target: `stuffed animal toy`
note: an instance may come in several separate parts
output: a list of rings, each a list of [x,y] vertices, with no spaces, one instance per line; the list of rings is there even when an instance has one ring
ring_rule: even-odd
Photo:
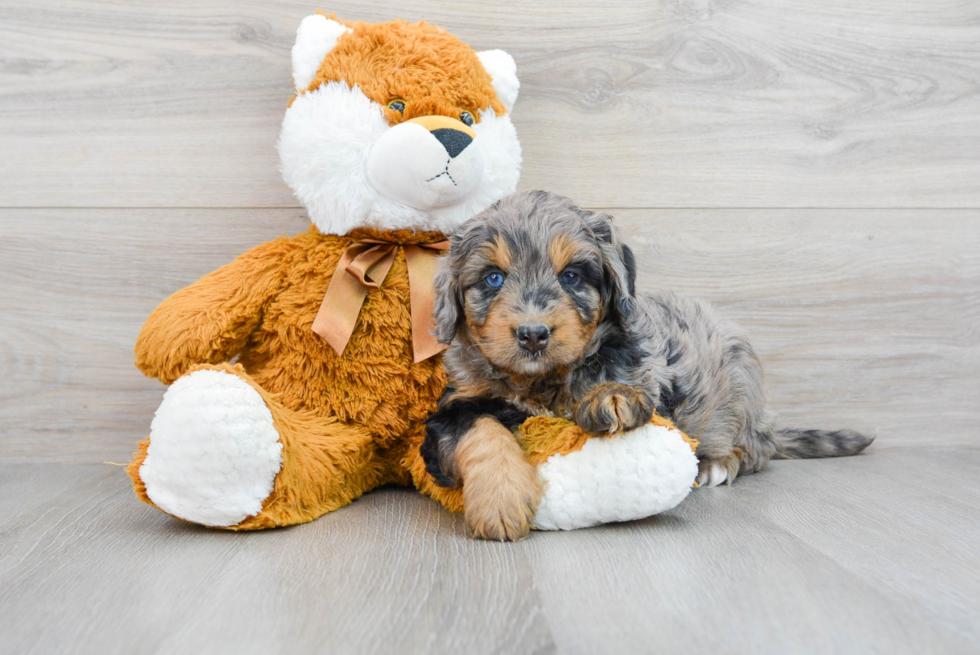
[[[308,212],[313,224],[309,232],[264,243],[163,301],[146,321],[135,346],[139,370],[170,385],[128,470],[139,498],[171,516],[203,525],[234,530],[250,530],[307,522],[385,484],[413,485],[457,512],[463,508],[461,490],[438,487],[426,471],[419,450],[428,417],[446,385],[439,346],[431,332],[434,264],[446,246],[445,233],[516,188],[522,153],[510,116],[519,88],[514,60],[502,50],[476,52],[435,25],[398,21],[380,24],[349,22],[319,14],[303,19],[291,54],[295,94],[285,114],[278,146],[283,177]],[[692,453],[676,431],[655,424],[618,437],[586,439],[571,426],[533,420],[524,431],[529,453],[548,486],[538,513],[538,528],[568,528],[647,515],[681,502],[698,470]]]
[[[650,424],[623,434],[607,436],[589,435],[572,422],[561,418],[538,416],[527,419],[518,431],[527,459],[537,466],[539,479],[545,482],[543,495],[532,525],[539,530],[566,530],[644,518],[674,508],[689,494],[698,473],[698,461],[694,453],[698,443],[676,428],[672,422],[655,414]]]

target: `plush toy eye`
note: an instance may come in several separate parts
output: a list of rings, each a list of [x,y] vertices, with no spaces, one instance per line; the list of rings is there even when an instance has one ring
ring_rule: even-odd
[[[460,114],[460,121],[464,123],[465,125],[470,126],[474,125],[475,120],[472,114],[467,111],[465,111]]]
[[[406,106],[405,101],[400,99],[392,99],[387,105],[388,108],[399,112],[403,114]]]
[[[489,287],[496,289],[500,288],[503,284],[505,279],[503,274],[499,272],[492,272],[485,277],[485,281]]]
[[[581,279],[580,274],[575,271],[571,270],[567,270],[562,272],[561,277],[561,282],[568,286],[573,286],[577,284]]]

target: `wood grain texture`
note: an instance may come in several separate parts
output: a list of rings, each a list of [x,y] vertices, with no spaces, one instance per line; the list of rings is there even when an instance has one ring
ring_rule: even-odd
[[[673,512],[643,521],[565,533],[534,533],[518,544],[479,543],[465,537],[461,518],[410,490],[381,490],[312,523],[272,532],[233,534],[183,524],[135,501],[124,473],[116,467],[69,465],[0,465],[0,628],[5,653],[389,653],[648,653],[652,652],[781,653],[971,653],[980,648],[980,546],[976,450],[882,451],[850,459],[776,463],[766,472],[741,479],[732,487],[696,491]]]
[[[976,211],[866,210],[621,210],[614,213],[640,261],[639,288],[671,288],[707,296],[748,331],[764,360],[773,405],[786,425],[855,428],[880,433],[874,449],[952,445],[980,447],[976,426],[980,415],[980,216]],[[161,384],[143,377],[133,366],[132,346],[144,319],[163,298],[264,240],[307,229],[302,210],[50,210],[0,210],[0,461],[124,462],[147,428],[164,391]]]
[[[863,653],[872,652],[969,652],[977,647],[980,581],[975,569],[980,535],[976,528],[975,507],[965,502],[945,505],[961,493],[976,495],[979,486],[966,467],[978,461],[978,451],[893,451],[831,461],[774,462],[765,473],[740,479],[731,487],[697,490],[674,511],[648,520],[562,534],[553,543],[539,537],[527,542],[544,611],[561,652]],[[592,617],[578,610],[584,603],[599,610]],[[958,470],[966,477],[951,480]]]
[[[878,446],[958,444],[980,446],[975,436],[980,402],[980,212],[790,210],[638,210],[619,214],[640,261],[639,287],[672,289],[706,296],[745,328],[763,359],[771,402],[784,426],[851,428],[880,433]]]
[[[980,9],[973,3],[954,0],[860,0],[804,1],[628,0],[598,7],[592,2],[503,2],[469,6],[450,0],[409,0],[401,3],[367,0],[334,2],[329,8],[346,18],[379,21],[400,16],[437,22],[478,49],[503,47],[516,57],[523,91],[514,118],[526,152],[522,188],[545,188],[571,194],[584,205],[623,207],[980,207]],[[289,50],[298,21],[316,5],[305,3],[168,0],[152,3],[47,0],[28,3],[0,1],[0,140],[5,154],[0,159],[0,206],[181,207],[289,207],[297,204],[277,174],[276,138],[290,90]]]
[[[4,467],[0,473],[0,594],[2,650],[13,653],[308,653],[465,652],[484,653],[549,652],[551,640],[539,608],[527,560],[507,545],[466,540],[461,520],[410,490],[379,492],[300,530],[284,529],[244,535],[207,530],[170,519],[135,500],[128,479],[119,467],[53,466]]]

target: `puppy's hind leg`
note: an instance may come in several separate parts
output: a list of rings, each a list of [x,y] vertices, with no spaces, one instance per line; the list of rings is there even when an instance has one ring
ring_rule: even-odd
[[[748,341],[738,333],[728,335],[720,344],[722,364],[709,383],[702,381],[702,386],[692,385],[697,392],[689,391],[687,401],[681,410],[687,420],[702,429],[695,431],[695,436],[700,442],[697,454],[701,461],[698,482],[700,486],[712,487],[724,483],[731,484],[737,476],[756,472],[765,468],[776,450],[772,435],[773,415],[767,409],[760,361]],[[719,358],[709,357],[708,362]],[[705,351],[715,352],[719,349]]]
[[[699,471],[697,482],[699,487],[713,487],[723,484],[731,484],[737,476],[756,472],[765,468],[775,452],[775,447],[771,433],[768,428],[769,414],[764,412],[758,425],[743,428],[733,436],[723,430],[715,431],[703,437],[698,449]]]
[[[731,484],[737,476],[741,467],[741,450],[736,448],[731,454],[719,458],[703,459],[699,460],[699,473],[696,481],[699,487],[714,487],[725,483]]]

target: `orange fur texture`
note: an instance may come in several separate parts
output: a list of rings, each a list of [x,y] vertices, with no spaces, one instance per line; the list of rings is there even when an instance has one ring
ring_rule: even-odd
[[[432,115],[459,116],[462,111],[470,111],[478,122],[480,110],[492,107],[499,117],[507,112],[493,90],[491,78],[471,48],[439,27],[422,22],[410,23],[401,20],[380,24],[344,21],[331,14],[327,17],[342,23],[354,31],[339,38],[336,46],[325,58],[310,88],[315,88],[326,82],[343,80],[352,86],[356,84],[367,97],[385,108],[387,119],[393,124],[419,117]],[[388,102],[396,99],[405,101],[404,113],[387,108]]]
[[[312,227],[307,233],[262,244],[165,300],[149,317],[136,343],[136,364],[146,374],[167,383],[204,365],[235,374],[251,384],[265,399],[281,437],[284,465],[261,512],[232,529],[254,529],[305,522],[343,505],[384,483],[415,484],[451,509],[462,509],[461,491],[438,487],[428,476],[418,450],[424,435],[423,420],[433,411],[446,383],[440,355],[418,363],[413,363],[408,278],[404,255],[400,250],[382,288],[370,290],[345,353],[340,357],[312,329],[312,323],[338,260],[349,245],[358,238],[378,238],[405,244],[435,242],[444,238],[441,233],[379,232],[363,229],[342,237],[322,234]],[[139,468],[146,456],[147,441],[142,443],[128,469],[138,497],[152,505],[139,478]],[[223,364],[238,352],[238,366]]]
[[[430,478],[419,453],[426,416],[433,411],[446,383],[440,356],[413,363],[409,286],[404,253],[400,250],[383,285],[368,294],[343,357],[310,329],[340,256],[353,241],[364,237],[405,244],[443,241],[444,234],[356,230],[345,236],[324,235],[313,227],[307,233],[262,244],[165,300],[149,317],[136,343],[136,364],[144,373],[167,383],[205,366],[238,376],[257,390],[269,408],[282,445],[283,466],[259,514],[230,529],[256,529],[304,522],[346,504],[366,492],[385,483],[413,484],[453,510],[463,509],[462,491],[438,487]],[[374,24],[344,21],[331,16],[351,29],[323,59],[310,88],[335,79],[357,87],[383,108],[391,124],[422,116],[457,116],[470,111],[478,122],[480,109],[493,108],[498,116],[507,112],[493,90],[491,78],[472,49],[437,26],[402,21]],[[148,441],[143,441],[128,468],[137,496],[152,505],[138,471],[147,455]],[[386,107],[394,98],[406,102],[403,113]],[[226,363],[237,355],[235,367]]]
[[[519,436],[523,444],[525,455],[529,462],[536,465],[542,464],[553,455],[563,455],[580,450],[589,439],[610,437],[590,435],[573,422],[562,418],[546,416],[535,416],[526,420],[519,429]],[[692,450],[696,450],[698,442],[677,429],[673,422],[655,413],[649,423],[678,431],[686,442],[691,446]]]

